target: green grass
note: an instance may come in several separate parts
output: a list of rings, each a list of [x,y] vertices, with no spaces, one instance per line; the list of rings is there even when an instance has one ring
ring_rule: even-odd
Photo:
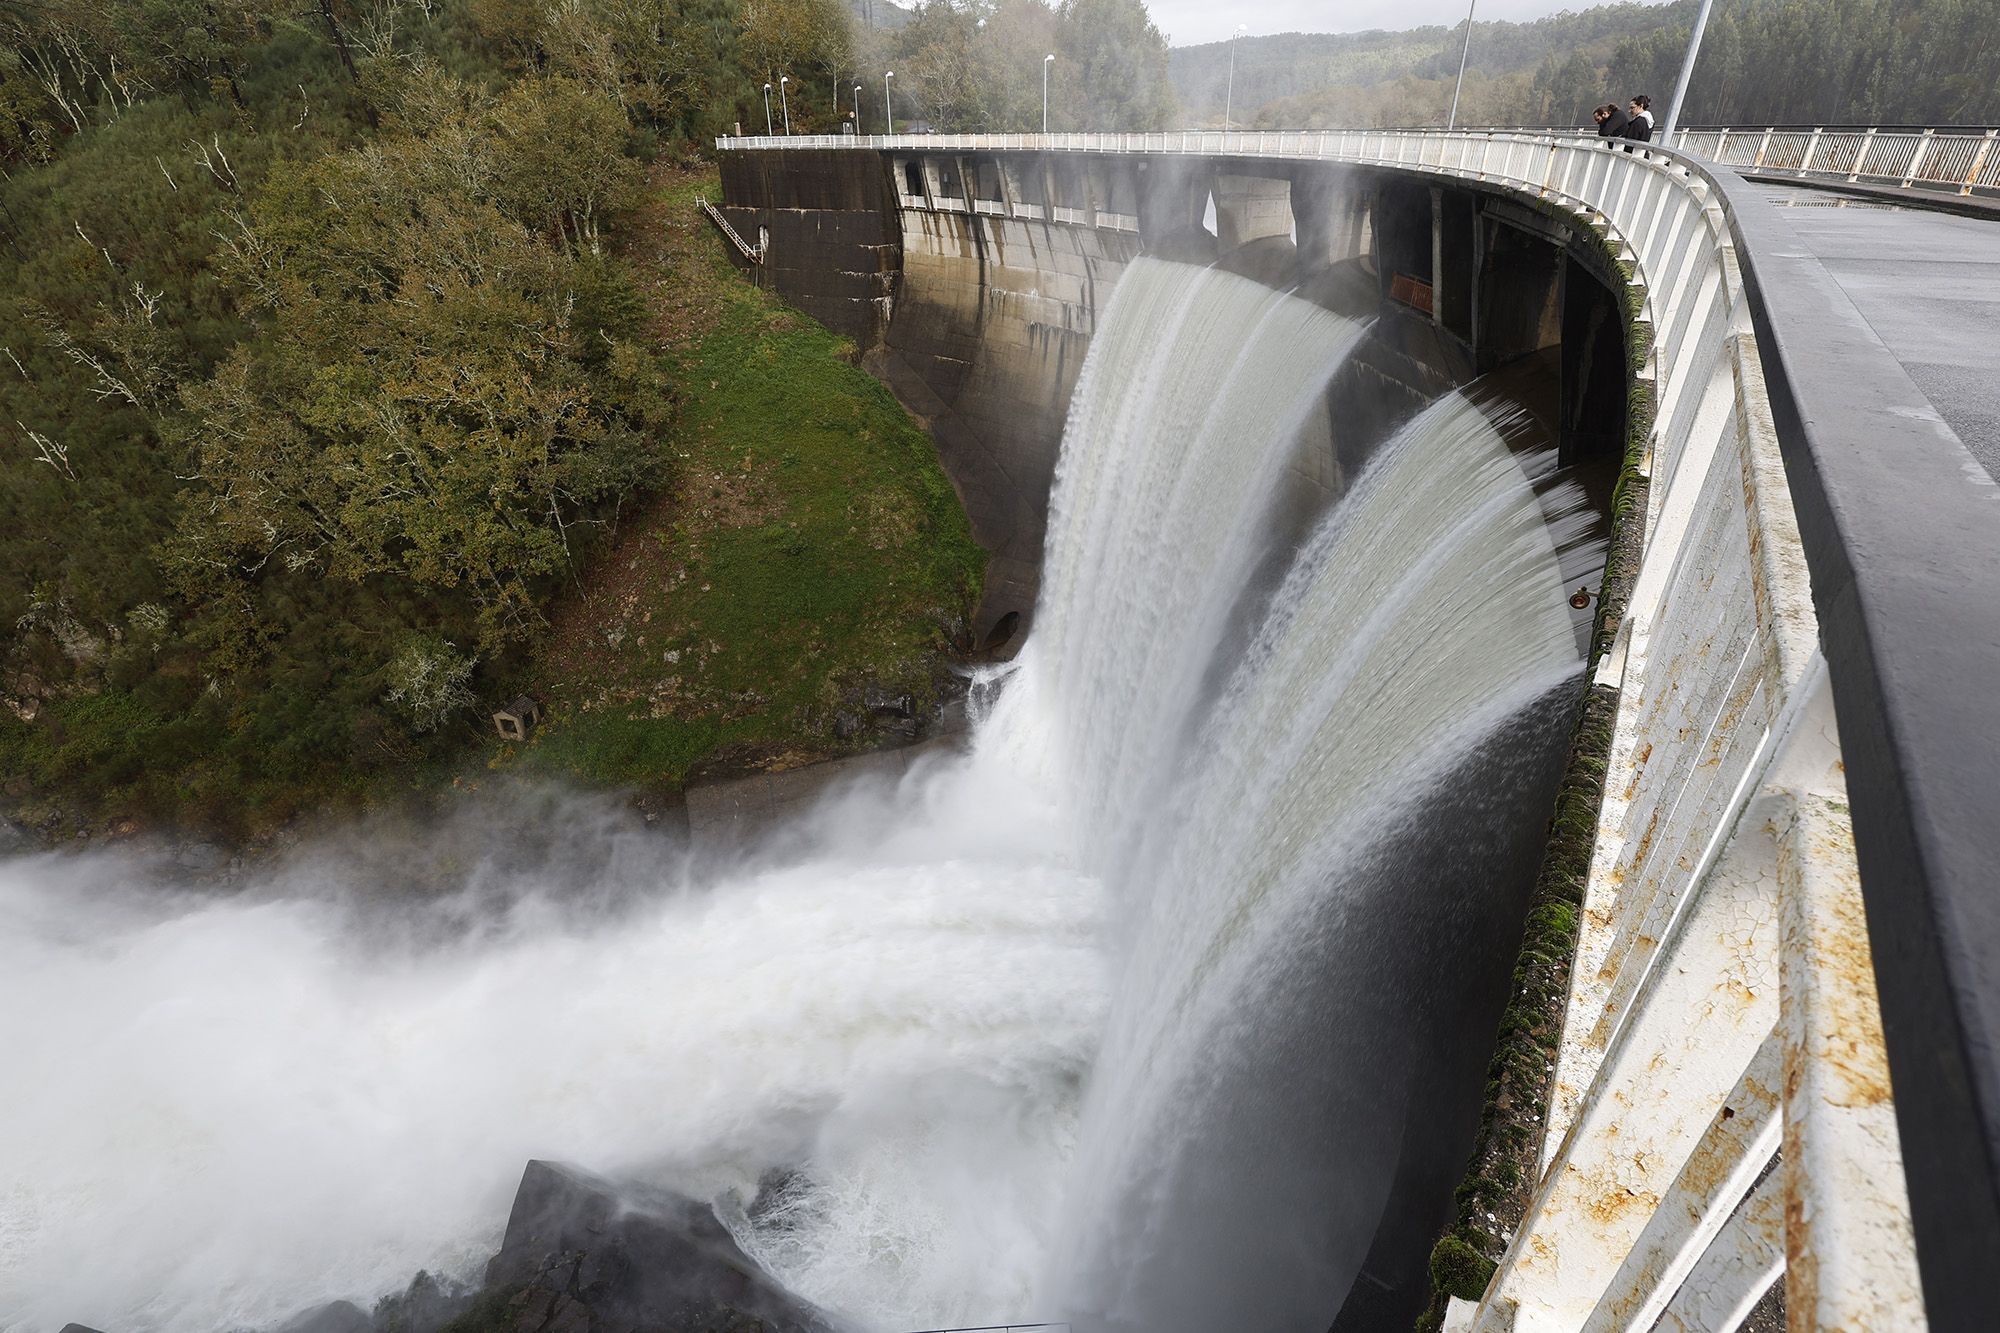
[[[696,193],[715,191],[711,173],[673,177],[659,193],[654,299],[681,405],[671,493],[629,517],[560,615],[531,682],[550,718],[529,746],[497,752],[492,766],[551,772],[605,785],[673,787],[705,761],[729,767],[785,767],[850,748],[832,737],[833,719],[869,684],[931,700],[939,691],[947,653],[977,600],[984,558],[928,437],[885,387],[853,363],[853,345],[754,287],[729,266],[715,232],[693,209]]]

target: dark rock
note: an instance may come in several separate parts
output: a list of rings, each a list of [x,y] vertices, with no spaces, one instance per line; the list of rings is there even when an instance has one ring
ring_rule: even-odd
[[[948,700],[940,707],[932,725],[933,733],[944,736],[958,736],[968,734],[971,728],[968,700],[962,696]]]
[[[100,1333],[102,1331],[76,1323],[68,1323],[58,1333]]]
[[[878,686],[870,686],[863,692],[863,702],[868,711],[880,717],[912,718],[916,712],[913,699],[908,693],[897,693]]]
[[[280,1326],[276,1333],[373,1333],[374,1325],[369,1316],[350,1301],[339,1300],[302,1311]]]
[[[860,733],[865,725],[862,718],[850,712],[842,711],[835,714],[832,726],[832,733],[836,739],[849,739]]]
[[[467,1333],[721,1333],[831,1333],[834,1326],[822,1313],[785,1290],[740,1249],[709,1206],[668,1191],[617,1186],[574,1167],[533,1160],[527,1166],[511,1212],[501,1250],[488,1265],[485,1292],[455,1329]]]
[[[471,1306],[475,1294],[472,1290],[445,1283],[421,1270],[403,1293],[383,1298],[374,1308],[371,1321],[375,1333],[437,1333]]]

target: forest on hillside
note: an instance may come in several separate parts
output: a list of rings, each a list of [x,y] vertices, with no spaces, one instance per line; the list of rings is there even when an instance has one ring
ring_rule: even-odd
[[[1717,0],[1682,119],[1687,124],[1991,124],[2000,118],[2000,0]],[[1462,123],[1582,126],[1592,106],[1644,91],[1664,105],[1678,74],[1699,0],[1677,0],[1665,5],[1613,4],[1554,15],[1531,23],[1475,22],[1459,119]],[[1237,42],[1234,105],[1238,124],[1258,128],[1315,128],[1442,124],[1451,101],[1465,28],[1461,25],[1392,32],[1247,36]],[[1172,80],[1189,124],[1221,125],[1230,54],[1226,42],[1173,50]]]
[[[1139,0],[933,4],[893,32],[866,27],[838,0],[0,0],[0,804],[54,801],[82,820],[268,828],[298,810],[449,772],[481,735],[485,714],[576,648],[590,617],[557,613],[589,591],[590,562],[642,503],[660,555],[705,546],[659,506],[684,468],[735,435],[697,397],[731,389],[732,362],[708,373],[700,347],[680,352],[702,383],[679,385],[660,351],[690,274],[634,260],[635,224],[671,163],[684,208],[712,135],[762,125],[764,85],[780,85],[795,130],[833,130],[862,82],[871,123],[892,60],[899,118],[999,128],[1040,122],[1040,53],[1003,79],[997,52],[1047,48],[1114,91],[1096,103],[1059,84],[1066,115],[1138,126],[1164,118],[1167,55]],[[971,550],[930,452],[898,463],[913,431],[876,386],[842,383],[823,410],[855,414],[893,500],[927,516],[850,558],[815,596],[870,620],[876,655],[906,663],[912,621],[886,619],[869,577],[914,603],[959,580]],[[668,710],[635,678],[596,694],[637,699],[634,725],[609,717],[617,779],[680,773],[702,748],[754,730],[744,680],[721,680],[733,646],[696,637],[714,710],[667,736]],[[823,356],[813,334],[747,308],[725,319],[734,355]],[[770,440],[797,492],[817,421]],[[795,702],[810,671],[776,656],[755,666]],[[797,522],[829,521],[828,543],[850,540],[850,525],[795,494]],[[751,570],[760,597],[787,616],[816,614]],[[741,597],[706,621],[758,625]],[[683,664],[680,704],[698,683]]]
[[[607,250],[606,232],[635,197],[645,157],[730,115],[748,52],[778,39],[725,2],[705,8],[395,0],[307,7],[267,0],[0,0],[0,331],[0,765],[11,797],[60,793],[79,806],[221,824],[308,787],[347,786],[462,742],[470,704],[505,683],[555,592],[632,495],[663,482],[676,398],[641,335],[633,280]]]
[[[906,10],[882,1],[848,0],[859,19],[847,107],[854,106],[852,83],[860,84],[860,126],[863,132],[881,132],[886,71],[895,71],[891,89],[898,129],[926,128],[940,132],[1032,132],[1042,128],[1045,56],[1056,57],[1046,66],[1050,130],[1148,130],[1166,128],[1176,117],[1166,39],[1137,0],[929,0]]]

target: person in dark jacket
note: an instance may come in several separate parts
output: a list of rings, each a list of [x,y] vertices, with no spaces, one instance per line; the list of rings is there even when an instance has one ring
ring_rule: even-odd
[[[1613,104],[1606,104],[1595,109],[1593,115],[1597,128],[1597,133],[1600,138],[1613,139],[1622,137],[1627,124],[1627,116]]]
[[[1650,142],[1654,125],[1650,97],[1642,94],[1633,97],[1630,102],[1625,126],[1622,132],[1622,137],[1639,142]]]

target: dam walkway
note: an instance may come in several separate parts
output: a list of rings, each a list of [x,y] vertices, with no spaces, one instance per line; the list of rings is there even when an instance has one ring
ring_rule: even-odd
[[[1767,184],[1769,200],[1784,211],[1793,231],[1827,270],[1962,442],[1992,477],[2000,481],[2000,204],[1990,219],[1934,211],[1920,195],[1902,201]]]
[[[1636,564],[1607,579],[1591,681],[1614,714],[1567,988],[1525,1214],[1486,1235],[1498,1266],[1478,1299],[1455,1302],[1449,1327],[1500,1333],[1736,1328],[1779,1281],[1791,1328],[1988,1329],[2000,1248],[2000,485],[1996,485],[1994,315],[2000,312],[2000,223],[1813,194],[1657,144],[1617,152],[1570,132],[1361,130],[1312,132],[729,138],[718,141],[733,224],[773,226],[762,275],[815,313],[847,299],[862,335],[916,317],[937,354],[929,383],[954,393],[1024,346],[1075,373],[1100,295],[1131,256],[1202,234],[1224,255],[1295,245],[1300,281],[1376,273],[1384,300],[1475,346],[1493,314],[1481,306],[1483,274],[1557,250],[1556,269],[1613,291],[1626,318],[1627,524]],[[1757,132],[1748,165],[1897,188],[1933,177],[1970,195],[2000,187],[1996,134]],[[972,422],[1003,441],[1013,421]],[[916,284],[949,297],[910,302]]]

